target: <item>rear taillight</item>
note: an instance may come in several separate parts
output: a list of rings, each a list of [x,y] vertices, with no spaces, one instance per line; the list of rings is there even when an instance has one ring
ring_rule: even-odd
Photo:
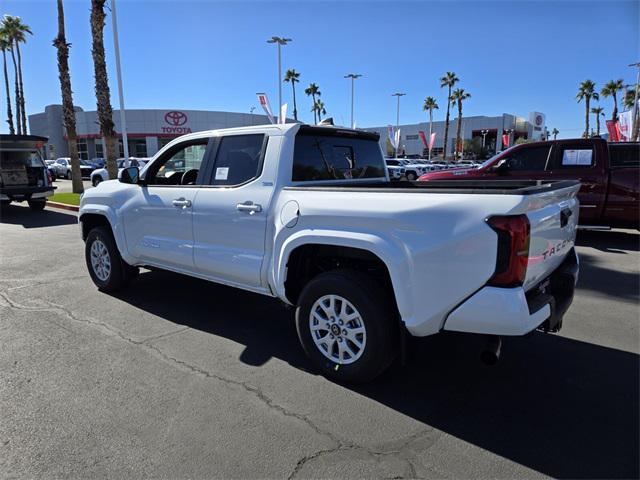
[[[513,287],[522,286],[525,278],[529,254],[530,236],[530,225],[526,215],[514,215],[512,216],[492,216],[487,219],[487,224],[498,234],[498,248],[495,273],[489,281],[489,285],[500,287]]]

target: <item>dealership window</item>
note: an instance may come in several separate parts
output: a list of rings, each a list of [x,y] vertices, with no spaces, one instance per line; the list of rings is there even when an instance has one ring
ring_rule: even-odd
[[[137,140],[135,141],[134,156],[139,157],[147,157],[147,150],[146,141],[144,140]]]
[[[293,181],[339,180],[344,179],[369,178],[385,177],[385,166],[378,142],[373,140],[325,135],[298,134],[295,141],[294,152],[294,159],[292,177]]]
[[[406,135],[406,140],[418,140],[419,136],[418,134],[414,134],[410,135]]]
[[[104,150],[103,147],[102,143],[96,142],[95,145],[96,157],[99,158],[105,158],[103,150]]]
[[[106,158],[105,151],[105,149],[102,142],[96,142],[95,144],[96,158]],[[119,146],[118,155],[119,159],[124,157],[124,147],[122,141],[119,141],[118,144]]]
[[[212,184],[219,186],[230,186],[239,185],[257,177],[260,173],[262,156],[264,141],[264,135],[258,134],[254,135],[246,135],[226,136],[221,139],[216,157]]]
[[[86,141],[78,141],[77,146],[80,160],[88,160],[88,152],[87,145]]]

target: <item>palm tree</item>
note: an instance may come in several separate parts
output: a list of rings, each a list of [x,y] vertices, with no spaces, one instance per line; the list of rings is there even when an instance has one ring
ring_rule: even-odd
[[[450,109],[450,105],[449,100],[451,96],[452,88],[459,80],[454,72],[447,72],[440,80],[440,84],[441,88],[448,87],[447,102],[447,109],[445,121],[444,145],[443,154],[443,159],[446,159],[447,153],[447,146],[449,125]]]
[[[98,116],[102,135],[105,140],[106,160],[106,166],[109,174],[109,178],[117,178],[116,151],[116,139],[112,114],[112,108],[110,100],[110,92],[106,67],[103,33],[105,18],[104,5],[106,0],[91,0],[91,16],[90,16],[92,39],[92,54],[94,66],[95,90],[97,100]]]
[[[600,118],[601,114],[604,118],[604,111],[603,107],[594,107],[589,111],[594,114],[596,115],[596,134],[599,138],[600,134]]]
[[[33,34],[29,27],[21,21],[20,17],[15,16],[5,15],[2,21],[2,25],[1,29],[5,32],[16,51],[17,55],[17,81],[19,94],[17,95],[16,102],[19,106],[17,113],[17,122],[21,127],[22,133],[27,134],[27,128],[26,113],[21,60],[20,43],[26,43],[26,34]]]
[[[9,82],[6,59],[6,50],[10,49],[10,42],[2,32],[0,32],[0,50],[2,51],[3,59],[3,68],[5,89],[6,93],[7,109],[7,122],[9,126],[9,130],[11,135],[15,135],[15,129],[13,120],[13,116],[11,104],[10,89]]]
[[[431,137],[432,131],[432,113],[434,109],[439,109],[437,102],[434,98],[429,96],[425,98],[423,106],[423,110],[429,112],[429,142]],[[428,151],[429,161],[431,158],[431,148],[429,148]]]
[[[317,114],[318,120],[319,122],[322,121],[322,115],[326,114],[325,104],[319,99],[317,100],[316,100],[312,109],[314,112],[314,114]]]
[[[456,131],[456,140],[455,147],[457,153],[459,146],[461,144],[461,137],[462,115],[462,102],[472,96],[463,89],[459,88],[450,94],[449,100],[452,106],[457,105],[458,109],[458,119]]]
[[[595,91],[595,83],[588,79],[580,83],[578,92],[576,96],[577,101],[579,102],[584,99],[585,101],[585,130],[583,134],[583,138],[588,138],[589,134],[589,123],[590,103],[591,99],[598,100],[600,95]]]
[[[3,20],[0,24],[0,34],[9,41],[9,47],[8,49],[11,54],[12,61],[14,72],[14,90],[16,118],[16,122],[17,134],[21,136],[22,132],[20,101],[20,94],[18,68],[15,53],[13,46],[13,41],[10,35],[10,31],[6,29]]]
[[[558,129],[554,127],[552,131],[551,132],[552,136],[553,134],[553,139],[556,140],[557,135],[560,133]]]
[[[83,193],[84,191],[81,174],[78,149],[77,144],[77,136],[71,84],[68,61],[70,44],[66,40],[65,32],[64,13],[62,0],[57,0],[58,20],[58,35],[53,41],[53,45],[57,50],[58,67],[63,108],[64,125],[67,134],[71,164],[72,188],[74,193]]]
[[[314,112],[314,123],[316,124],[318,123],[317,116],[316,107],[315,109],[316,103],[316,96],[322,96],[318,86],[314,83],[311,83],[305,90],[305,94],[312,97],[312,109],[310,110]]]
[[[618,116],[617,99],[617,92],[621,91],[624,87],[624,83],[622,79],[612,80],[606,83],[600,92],[602,96],[606,98],[610,96],[613,98],[614,106],[612,114],[612,120],[616,121]]]
[[[297,122],[297,109],[295,89],[295,83],[299,82],[300,73],[296,72],[294,68],[287,70],[285,75],[284,82],[291,82],[293,93],[293,112],[294,118]]]

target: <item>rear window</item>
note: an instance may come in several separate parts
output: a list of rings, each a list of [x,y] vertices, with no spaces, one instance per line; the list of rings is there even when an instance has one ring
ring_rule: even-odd
[[[335,135],[307,134],[299,133],[296,137],[294,151],[294,159],[292,177],[292,181],[308,181],[377,178],[385,177],[386,166],[377,140]]]
[[[612,167],[640,167],[640,144],[623,145],[609,144],[610,163]]]
[[[37,150],[30,151],[22,150],[19,151],[3,150],[0,153],[0,168],[13,168],[22,166],[35,167],[45,167]]]

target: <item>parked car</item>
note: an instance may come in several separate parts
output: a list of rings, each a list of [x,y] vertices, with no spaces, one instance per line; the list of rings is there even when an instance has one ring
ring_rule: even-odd
[[[141,169],[147,162],[149,158],[140,158],[131,157],[128,159],[122,158],[118,158],[116,162],[118,170],[118,176],[124,167],[135,166]],[[103,181],[110,179],[106,168],[95,169],[91,174],[90,179],[93,186],[96,186]]]
[[[385,159],[386,164],[388,173],[390,180],[399,180],[405,177],[405,168],[401,164],[399,160],[395,159]]]
[[[168,270],[278,298],[296,308],[296,325],[300,343],[314,365],[325,375],[343,381],[367,381],[390,366],[406,335],[425,336],[444,331],[468,332],[490,337],[484,357],[493,362],[499,355],[499,336],[522,336],[534,330],[557,331],[572,300],[578,267],[574,246],[578,216],[578,181],[482,181],[390,183],[377,134],[341,128],[289,124],[247,127],[195,133],[175,139],[158,152],[141,172],[136,166],[123,169],[119,181],[108,181],[86,191],[81,200],[79,216],[87,266],[94,285],[106,292],[124,288],[142,266]]]
[[[42,210],[45,206],[47,197],[53,194],[56,187],[51,184],[47,167],[41,157],[40,150],[48,139],[44,137],[29,135],[2,135],[0,137],[0,204],[6,205],[12,202],[20,202],[27,201],[31,210]]]
[[[475,169],[466,169],[426,174],[419,179],[423,181],[463,179],[477,180],[514,179],[561,180],[570,179],[580,180],[582,186],[579,194],[580,204],[580,219],[582,225],[640,228],[640,142],[610,142],[594,137],[593,139],[569,139],[523,144],[514,146],[494,156]]]
[[[57,158],[54,164],[56,171],[56,176],[59,178],[71,179],[71,163],[70,158],[66,157]]]
[[[92,172],[96,169],[96,167],[94,163],[88,160],[80,160],[80,164],[81,178],[86,179],[90,179],[91,177]]]
[[[45,160],[45,164],[47,167],[48,172],[50,176],[50,178],[52,182],[56,180],[57,178],[57,170],[55,166],[55,160]]]
[[[104,158],[101,157],[91,158],[90,162],[96,169],[100,168],[104,168],[106,163]]]

